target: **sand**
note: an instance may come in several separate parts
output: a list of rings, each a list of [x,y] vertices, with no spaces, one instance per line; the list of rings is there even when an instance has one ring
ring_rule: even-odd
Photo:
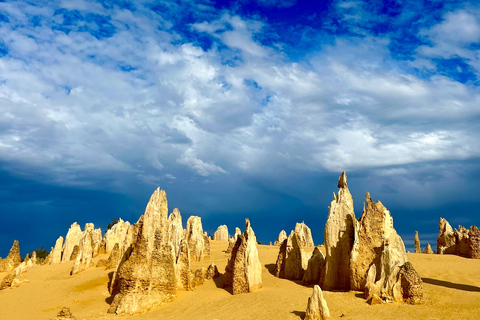
[[[19,287],[0,291],[0,319],[53,319],[63,306],[69,307],[77,319],[222,319],[271,319],[275,320],[288,319],[296,320],[303,319],[308,297],[312,294],[312,287],[304,287],[297,282],[276,278],[271,274],[278,254],[278,247],[259,245],[259,258],[263,265],[263,288],[258,292],[233,296],[221,286],[223,274],[217,281],[209,280],[192,292],[179,291],[175,301],[143,314],[134,316],[117,316],[106,313],[110,302],[107,286],[109,275],[113,270],[104,270],[100,268],[91,268],[73,276],[68,275],[72,267],[72,261],[57,265],[35,266],[19,277],[31,281]],[[408,258],[424,281],[425,305],[415,306],[403,304],[388,304],[373,306],[368,305],[360,292],[323,292],[330,310],[331,318],[354,319],[480,319],[480,261],[451,255],[408,254]],[[217,264],[222,274],[229,256],[223,252],[227,247],[229,242],[211,241],[211,260]],[[206,266],[211,262],[202,262],[193,264],[193,269]],[[108,256],[102,255],[95,258],[95,262]],[[7,273],[0,273],[1,280]],[[313,251],[313,247],[306,250]]]

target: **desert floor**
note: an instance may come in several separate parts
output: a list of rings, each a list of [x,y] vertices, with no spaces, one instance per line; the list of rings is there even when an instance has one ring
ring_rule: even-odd
[[[70,308],[76,319],[215,319],[272,319],[276,320],[289,319],[303,319],[308,298],[312,292],[312,288],[303,286],[293,281],[275,278],[271,273],[277,257],[278,247],[259,245],[259,258],[263,265],[263,287],[260,291],[248,294],[232,295],[222,288],[223,274],[219,279],[207,281],[193,292],[179,291],[175,301],[140,315],[130,316],[119,316],[107,314],[109,298],[107,284],[111,270],[106,271],[100,268],[91,268],[76,275],[69,277],[72,261],[63,264],[32,267],[19,278],[30,280],[19,287],[0,291],[0,319],[53,319],[64,305]],[[330,310],[331,318],[358,319],[480,319],[480,261],[451,255],[408,254],[408,258],[424,281],[425,305],[414,306],[403,304],[368,305],[359,292],[323,292]],[[212,261],[216,263],[222,274],[229,256],[223,251],[228,247],[228,242],[211,241],[211,260],[194,264],[193,269],[208,265]],[[108,256],[104,255],[94,258],[95,262]],[[7,274],[0,274],[0,280]],[[306,250],[313,251],[313,247]]]

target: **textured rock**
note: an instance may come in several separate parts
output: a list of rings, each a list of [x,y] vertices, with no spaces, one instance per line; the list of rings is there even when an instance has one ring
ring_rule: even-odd
[[[6,289],[11,287],[13,282],[15,278],[15,274],[13,273],[9,274],[8,274],[5,276],[0,284],[0,290]]]
[[[383,304],[383,300],[378,296],[379,295],[373,294],[367,301],[368,304],[373,305],[379,305]]]
[[[308,261],[308,264],[302,280],[302,284],[305,285],[319,284],[320,282],[322,270],[324,269],[325,265],[325,258],[323,254],[316,246],[311,257]]]
[[[214,234],[214,240],[223,241],[228,241],[229,239],[228,228],[226,225],[222,225],[218,227]]]
[[[151,197],[144,214],[136,224],[138,229],[137,236],[132,245],[131,249],[126,252],[112,281],[111,289],[113,300],[108,312],[120,314],[134,314],[143,312],[160,305],[173,300],[176,296],[175,253],[173,245],[168,240],[168,210],[166,193],[158,188]]]
[[[422,253],[421,248],[418,232],[419,231],[415,231],[414,243],[415,247],[415,253]]]
[[[423,287],[422,285],[423,281],[415,270],[410,262],[406,262],[405,264],[400,267],[399,276],[399,283],[400,285],[398,289],[403,293],[403,299],[406,303],[413,304],[423,304]]]
[[[424,250],[423,251],[424,254],[434,254],[434,251],[433,251],[431,246],[428,242]]]
[[[54,319],[56,320],[60,320],[75,319],[75,318],[68,307],[63,307],[59,313],[58,313],[56,318]]]
[[[193,280],[194,280],[190,270],[190,253],[188,245],[186,240],[181,240],[179,248],[179,253],[176,259],[176,285],[177,289],[181,289],[189,291],[193,290],[194,285]]]
[[[32,255],[30,259],[30,260],[34,265],[37,264],[38,264],[37,254],[36,251],[33,251]]]
[[[205,278],[208,280],[214,279],[219,277],[220,275],[217,267],[214,262],[212,262],[207,269]]]
[[[331,316],[326,302],[323,296],[322,290],[319,285],[315,285],[313,289],[313,293],[311,297],[309,297],[304,320],[316,320],[325,319]]]
[[[281,246],[283,242],[283,241],[287,239],[287,235],[285,231],[286,230],[282,230],[279,234],[276,241],[275,240],[274,245],[279,246]]]
[[[94,257],[98,255],[100,253],[100,249],[102,241],[102,233],[101,228],[97,228],[99,229],[94,229],[92,233],[92,239],[93,255]]]
[[[452,228],[446,219],[440,217],[439,222],[439,234],[437,240],[437,254],[455,254],[455,238],[454,233]]]
[[[53,251],[52,256],[52,262],[51,260],[50,264],[56,264],[61,262],[62,254],[63,242],[63,238],[61,235],[56,241]]]
[[[372,264],[368,270],[366,280],[366,284],[371,283],[375,283],[377,279],[377,273],[375,264]]]
[[[169,227],[168,232],[169,236],[169,240],[173,245],[175,249],[175,256],[177,257],[179,253],[180,249],[180,242],[182,241],[183,237],[184,231],[182,223],[182,218],[180,212],[177,208],[175,208],[168,218]]]
[[[205,268],[200,268],[202,269],[199,269],[194,272],[193,273],[192,277],[193,281],[193,286],[196,287],[201,285],[204,284],[206,277],[206,272]]]
[[[389,238],[385,239],[384,246],[381,256],[380,263],[380,278],[375,284],[381,288],[381,293],[380,297],[387,301],[394,301],[394,286],[398,281],[398,276],[401,266],[406,263],[407,259],[405,248],[402,240],[396,232],[392,232]]]
[[[356,233],[355,242],[352,249],[350,264],[350,286],[351,290],[363,291],[366,284],[367,272],[371,265],[375,264],[377,273],[388,279],[392,266],[403,264],[406,260],[406,254],[405,247],[402,240],[393,227],[393,220],[390,213],[380,201],[373,202],[368,192],[366,195],[366,204],[356,228]],[[383,256],[383,263],[381,260]]]
[[[224,287],[231,287],[234,294],[253,292],[260,289],[262,286],[262,266],[258,258],[257,241],[253,230],[250,225],[250,221],[246,218],[245,230],[244,234],[239,236],[226,266],[225,273]]]
[[[190,252],[190,258],[197,261],[208,260],[210,253],[209,250],[209,241],[208,237],[204,235],[201,220],[201,218],[197,216],[192,216],[188,218],[187,224],[186,235]]]
[[[475,226],[471,226],[468,231],[469,235],[468,242],[468,250],[467,255],[469,258],[480,259],[480,233],[479,229]]]
[[[100,259],[97,263],[95,267],[98,268],[105,268],[107,264],[107,259]]]
[[[105,234],[102,240],[100,247],[100,253],[111,253],[117,243],[119,243],[119,252],[122,252],[122,248],[120,246],[123,246],[129,227],[130,229],[130,224],[127,220],[125,223],[120,217],[116,224],[113,225]]]
[[[348,290],[350,287],[350,275],[349,271],[350,255],[354,241],[354,232],[355,217],[352,197],[348,188],[346,175],[344,171],[339,178],[338,185],[339,190],[338,195],[334,194],[334,198],[329,208],[329,213],[324,232],[325,239],[326,261],[325,270],[322,276],[322,288],[325,290],[331,290],[335,289]],[[364,289],[360,287],[358,290]]]
[[[380,287],[375,284],[376,283],[371,282],[367,282],[364,292],[365,292],[365,298],[367,301],[375,295],[379,297],[381,293]]]
[[[20,265],[21,261],[21,258],[19,246],[19,241],[15,240],[10,250],[8,255],[5,259],[1,260],[0,261],[0,272],[8,272],[13,270]]]
[[[81,240],[80,239],[78,254],[76,258],[70,274],[73,275],[86,269],[93,266],[94,264],[92,260],[94,253],[94,238],[96,234],[93,223],[87,223],[85,226],[85,231],[83,232],[83,236]]]
[[[469,233],[467,229],[460,225],[458,230],[456,229],[454,230],[455,244],[455,254],[461,256],[468,257],[469,245],[468,246],[469,238]]]
[[[242,233],[240,228],[236,227],[235,230],[234,239],[237,240],[238,238]]]
[[[303,247],[313,247],[314,245],[313,239],[312,237],[310,228],[303,222],[301,223],[296,223],[296,225],[294,231],[297,235],[299,241]]]
[[[302,280],[305,272],[308,266],[308,257],[304,251],[301,243],[296,233],[292,232],[289,237],[291,244],[291,249],[287,248],[287,253],[285,261],[285,265],[284,278],[292,280]]]
[[[107,261],[106,262],[105,267],[106,271],[108,269],[115,268],[117,267],[119,263],[121,258],[120,243],[117,242],[111,251],[110,255]]]
[[[77,222],[74,222],[70,227],[65,238],[65,242],[63,248],[63,252],[61,261],[63,262],[70,261],[75,246],[78,246],[83,236],[83,233],[80,226],[79,226]]]
[[[277,256],[276,264],[275,269],[274,275],[279,278],[285,278],[285,262],[287,257],[287,253],[291,250],[291,242],[290,240],[290,245],[288,239],[287,237],[280,246],[278,255]]]

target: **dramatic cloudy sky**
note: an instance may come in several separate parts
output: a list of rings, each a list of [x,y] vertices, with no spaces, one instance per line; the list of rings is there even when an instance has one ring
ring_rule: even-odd
[[[428,240],[434,247],[440,215],[453,225],[480,225],[480,81],[480,7],[476,1],[399,0],[339,1],[316,0],[156,1],[19,0],[0,2],[0,256],[5,256],[14,239],[19,239],[22,255],[39,246],[52,247],[57,237],[65,235],[71,222],[93,222],[104,229],[111,219],[119,216],[134,223],[141,215],[152,192],[159,186],[167,192],[170,212],[177,206],[184,217],[200,215],[206,230],[213,233],[219,224],[241,227],[248,216],[261,242],[274,241],[280,229],[290,230],[303,219],[312,229],[315,243],[322,243],[324,226],[339,174],[346,169],[359,218],[367,190],[374,200],[381,200],[393,214],[395,226],[411,251],[414,231],[419,230],[423,247]]]

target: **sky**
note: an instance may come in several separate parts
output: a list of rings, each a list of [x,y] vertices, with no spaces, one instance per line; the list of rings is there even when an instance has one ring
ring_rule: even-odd
[[[395,228],[412,252],[414,231],[419,231],[422,248],[429,242],[435,249],[439,216],[447,219],[453,227],[480,225],[480,5],[475,1],[399,0],[317,1],[313,0],[159,1],[16,0],[0,2],[0,256],[5,257],[15,238],[20,241],[21,256],[40,246],[51,248],[59,236],[65,236],[70,224],[92,222],[103,230],[114,217],[136,223],[156,187],[166,190],[170,212],[179,207],[185,225],[188,216],[201,215],[204,229],[212,234],[220,224],[227,224],[231,235],[237,226],[244,230],[244,218],[249,218],[260,243],[273,242],[282,228],[289,233],[302,220],[311,228],[315,244],[321,244],[329,207],[340,173],[345,170],[354,200],[356,218],[360,217],[366,191],[375,201],[380,200],[392,213]]]

